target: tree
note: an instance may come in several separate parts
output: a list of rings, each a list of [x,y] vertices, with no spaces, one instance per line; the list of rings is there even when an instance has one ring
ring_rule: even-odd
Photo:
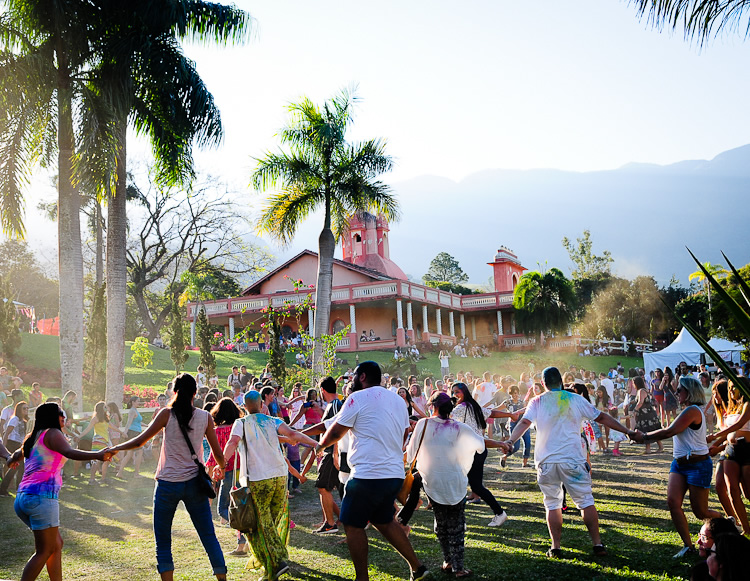
[[[205,308],[200,308],[197,320],[197,329],[198,341],[200,352],[200,362],[204,370],[208,377],[212,377],[215,373],[216,365],[216,359],[211,349],[211,329],[206,315]]]
[[[170,350],[171,348],[171,358],[175,367],[175,373],[179,374],[182,368],[189,356],[185,349],[185,341],[183,320],[183,316],[176,298],[172,299]]]
[[[732,314],[727,302],[720,299],[716,291],[714,289],[713,314],[710,332],[712,336],[720,336],[739,343],[748,345],[748,336],[738,317]],[[739,281],[736,275],[733,273],[717,281],[727,292],[746,312],[750,312]],[[736,270],[744,282],[750,283],[750,263]],[[746,295],[750,299],[750,294]]]
[[[12,359],[21,345],[21,338],[19,328],[18,319],[14,302],[12,286],[7,279],[0,279],[0,343],[2,347],[3,356],[6,361]]]
[[[593,253],[593,243],[591,240],[589,230],[583,230],[583,238],[577,238],[575,247],[567,237],[562,238],[562,244],[576,268],[571,273],[573,279],[595,278],[605,275],[610,275],[611,266],[613,259],[609,251],[605,250],[601,256],[598,256]]]
[[[96,401],[105,397],[106,377],[107,326],[105,284],[99,285],[95,284],[91,294],[90,308],[85,341],[84,362],[85,385],[87,393]]]
[[[461,268],[457,260],[446,252],[440,252],[430,263],[428,271],[422,278],[425,283],[432,282],[446,282],[454,284],[458,284],[468,281],[468,277]]]
[[[653,26],[661,29],[665,27],[676,29],[680,27],[684,29],[685,38],[697,38],[701,44],[707,39],[718,35],[725,30],[736,31],[743,33],[747,36],[750,31],[750,3],[744,0],[634,0],[640,17],[646,16]]]
[[[433,280],[429,280],[424,283],[428,287],[463,295],[476,294],[482,291],[475,291],[468,287],[455,283],[435,281]]]
[[[56,317],[59,311],[59,290],[57,281],[52,278],[43,270],[34,254],[30,251],[26,242],[22,240],[10,239],[0,244],[0,277],[12,282],[15,301],[34,306],[37,318]]]
[[[127,277],[126,241],[126,188],[127,128],[129,118],[138,131],[149,136],[156,161],[157,177],[162,185],[171,184],[186,185],[193,179],[192,144],[194,140],[200,145],[218,145],[223,133],[219,111],[192,63],[183,54],[177,37],[221,42],[242,41],[249,29],[250,16],[234,7],[200,1],[165,2],[155,10],[153,0],[106,3],[93,38],[93,50],[99,57],[98,66],[91,82],[92,93],[96,96],[84,110],[84,121],[94,130],[84,132],[87,152],[95,163],[90,163],[93,182],[107,199],[108,213],[107,264],[108,338],[107,397],[116,401],[121,398],[124,379],[124,349]]]
[[[346,141],[346,134],[352,119],[352,110],[357,98],[345,90],[319,107],[306,98],[289,106],[291,121],[281,132],[281,143],[290,147],[289,151],[269,152],[260,160],[252,178],[252,185],[259,191],[280,185],[281,192],[272,195],[263,209],[258,224],[258,232],[268,234],[287,245],[293,238],[301,222],[320,206],[324,208],[324,223],[318,242],[318,264],[313,362],[316,373],[321,373],[322,347],[321,338],[329,332],[334,249],[351,216],[365,211],[381,214],[392,221],[398,218],[398,203],[388,187],[376,178],[391,169],[394,161],[385,153],[385,143],[377,139],[351,144]]]
[[[572,285],[559,269],[552,268],[543,273],[536,271],[528,272],[522,275],[514,291],[513,304],[515,311],[516,324],[521,332],[528,335],[541,334],[551,331],[557,331],[566,330],[574,318],[575,306],[575,296]]]
[[[77,180],[74,164],[76,157],[74,122],[74,101],[82,89],[82,73],[88,57],[92,25],[90,5],[82,0],[63,0],[55,2],[29,2],[18,0],[5,0],[6,12],[0,22],[0,157],[0,222],[4,233],[22,237],[25,233],[23,222],[23,186],[27,184],[29,174],[39,161],[49,164],[57,153],[58,187],[58,252],[60,320],[60,351],[62,384],[76,393],[79,407],[82,401],[83,329],[83,267],[79,215],[80,199],[75,184]]]
[[[708,302],[708,308],[709,324],[712,324],[712,305],[710,284],[702,269],[699,269],[689,275],[689,281],[696,281],[703,286]],[[729,275],[729,271],[720,264],[713,264],[709,262],[705,262],[703,265],[707,272],[718,281],[720,281]]]

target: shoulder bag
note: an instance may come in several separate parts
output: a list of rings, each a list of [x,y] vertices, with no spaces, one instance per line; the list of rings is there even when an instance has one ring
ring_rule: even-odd
[[[402,505],[405,504],[413,486],[414,478],[413,474],[419,451],[421,447],[427,429],[427,425],[429,422],[429,417],[427,420],[416,451],[414,458],[406,472],[402,486],[398,493],[396,498]]]
[[[230,527],[247,535],[253,534],[257,527],[257,517],[253,498],[249,486],[237,488],[237,474],[240,467],[235,454],[235,466],[233,478],[233,485],[230,495],[230,501],[228,511],[228,518]],[[247,444],[245,440],[245,429],[243,420],[243,433],[242,440],[245,444],[247,452]]]
[[[199,490],[209,498],[211,499],[216,498],[216,493],[213,481],[206,471],[205,467],[199,460],[195,452],[191,442],[188,436],[186,428],[181,424],[179,422],[176,416],[174,416],[175,421],[178,421],[178,424],[186,442],[192,458],[198,468],[198,473],[196,477]]]

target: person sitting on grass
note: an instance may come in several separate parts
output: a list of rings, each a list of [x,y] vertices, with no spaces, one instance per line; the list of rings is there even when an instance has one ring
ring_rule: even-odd
[[[563,558],[561,549],[563,490],[564,486],[582,515],[592,541],[594,555],[603,556],[608,554],[599,534],[598,516],[591,489],[590,465],[586,461],[580,438],[581,424],[584,419],[592,420],[631,436],[636,435],[606,413],[601,411],[582,397],[562,389],[562,377],[557,367],[547,367],[543,373],[543,383],[546,391],[529,402],[523,417],[513,431],[508,441],[504,442],[505,453],[511,452],[515,444],[534,422],[537,432],[534,454],[538,484],[544,496],[547,522],[552,544],[547,554],[550,558]]]

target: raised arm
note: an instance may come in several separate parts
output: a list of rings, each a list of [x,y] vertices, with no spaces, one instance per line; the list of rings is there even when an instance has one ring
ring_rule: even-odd
[[[687,429],[691,425],[702,420],[702,416],[698,408],[691,406],[683,411],[671,425],[665,428],[647,433],[643,435],[643,441],[653,441],[665,439],[680,433]]]

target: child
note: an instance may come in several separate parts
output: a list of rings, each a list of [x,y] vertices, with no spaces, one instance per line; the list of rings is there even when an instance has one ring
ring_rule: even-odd
[[[84,438],[89,432],[92,432],[91,449],[95,453],[111,446],[109,437],[110,419],[107,406],[103,400],[96,404],[94,414],[91,421],[85,430],[79,435],[79,440]],[[108,462],[96,460],[91,460],[89,485],[100,484],[95,479],[96,473],[101,465],[102,483],[109,483],[107,476],[107,472]]]
[[[627,436],[621,432],[611,431],[610,434],[610,441],[614,443],[614,447],[612,451],[612,455],[617,457],[622,456],[622,452],[619,450],[620,442],[627,440]],[[617,420],[618,416],[618,407],[613,407],[609,409],[610,416]]]

